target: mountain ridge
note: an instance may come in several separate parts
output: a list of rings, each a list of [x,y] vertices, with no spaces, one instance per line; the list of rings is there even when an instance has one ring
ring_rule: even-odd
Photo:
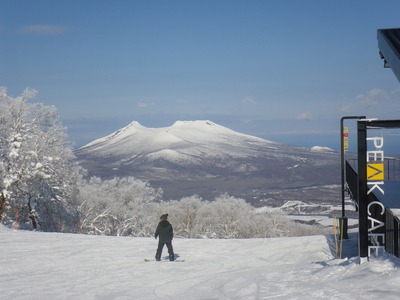
[[[140,138],[158,142],[159,142],[165,146],[165,143],[172,143],[171,144],[179,142],[187,141],[191,143],[195,142],[199,142],[199,137],[206,138],[207,142],[212,141],[219,141],[211,137],[217,134],[221,134],[228,136],[244,137],[250,140],[274,143],[270,141],[249,135],[239,133],[208,120],[198,120],[196,121],[176,121],[170,127],[150,128],[142,126],[139,122],[135,121],[132,122],[126,126],[104,137],[89,143],[79,148],[78,150],[97,145],[100,145],[105,142],[115,139],[117,142],[125,138],[136,134],[141,135]],[[192,134],[196,134],[195,138]],[[165,141],[162,143],[159,141]]]

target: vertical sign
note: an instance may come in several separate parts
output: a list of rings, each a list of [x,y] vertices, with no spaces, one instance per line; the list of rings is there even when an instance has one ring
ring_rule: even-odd
[[[373,146],[372,150],[366,150],[366,173],[368,190],[367,191],[367,195],[373,192],[384,195],[384,153],[383,149],[384,141],[383,137],[372,137],[367,139],[367,143],[372,144]],[[384,216],[385,212],[385,208],[383,204],[378,201],[372,201],[367,205],[368,223],[368,236],[370,243],[368,246],[368,256],[370,256],[372,251],[373,251],[377,254],[379,250],[385,251],[385,233],[379,228],[385,228],[385,221],[376,219],[376,217],[371,212],[371,210],[379,211],[381,216]]]
[[[384,142],[384,138],[377,136],[367,137],[367,129],[390,128],[400,128],[400,120],[387,120],[366,119],[358,121],[357,126],[358,170],[358,192],[357,199],[359,211],[359,248],[360,262],[366,261],[373,252],[376,256],[381,250],[384,251],[386,247],[386,239],[390,238],[392,243],[397,243],[399,238],[399,234],[393,234],[393,229],[387,228],[386,223],[386,208],[379,200],[385,193],[384,189],[385,179],[385,167]]]
[[[348,127],[344,126],[346,127],[343,127],[343,149],[344,153],[346,153],[349,147],[348,136]]]

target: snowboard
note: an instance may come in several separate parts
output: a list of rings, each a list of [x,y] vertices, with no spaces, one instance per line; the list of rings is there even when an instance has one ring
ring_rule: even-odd
[[[170,261],[169,258],[169,256],[166,256],[162,257],[160,261],[156,261],[156,259],[155,258],[149,259],[145,258],[144,261],[147,262],[152,262],[150,261],[157,262],[184,262],[185,260],[181,258],[180,258],[179,254],[175,254],[175,259],[174,261]]]
[[[147,262],[172,262],[170,263],[177,262],[183,262],[186,260],[182,259],[176,259],[172,261],[171,261],[168,259],[161,259],[160,261],[156,261],[156,259],[152,258],[154,259],[146,259],[145,257],[144,261]]]

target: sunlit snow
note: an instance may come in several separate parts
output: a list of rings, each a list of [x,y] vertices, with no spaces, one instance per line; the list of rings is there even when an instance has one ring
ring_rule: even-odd
[[[7,299],[216,299],[395,299],[399,298],[400,272],[400,260],[391,255],[385,254],[379,258],[372,257],[369,262],[359,263],[357,256],[357,236],[353,232],[343,245],[343,258],[335,258],[335,244],[332,236],[313,236],[286,238],[224,240],[204,239],[177,239],[173,240],[175,252],[186,262],[144,262],[144,258],[153,258],[157,241],[151,238],[109,237],[68,234],[14,231],[0,226],[0,263],[0,299]]]
[[[105,137],[95,140],[79,149],[84,149],[90,147],[93,149],[100,150],[107,147],[119,152],[134,151],[139,152],[141,151],[145,153],[156,150],[161,150],[167,148],[172,148],[176,145],[183,146],[190,146],[190,151],[193,151],[193,145],[200,144],[205,145],[216,142],[220,144],[225,143],[229,145],[234,145],[240,136],[242,141],[246,140],[248,146],[252,143],[260,143],[274,145],[275,143],[270,141],[252,136],[239,133],[209,121],[205,120],[200,120],[196,121],[176,121],[172,126],[159,128],[148,128],[141,125],[135,121],[131,123],[127,126]],[[118,147],[113,147],[113,145],[118,145]],[[211,151],[215,151],[214,147]]]
[[[320,146],[314,146],[309,149],[313,152],[333,152],[334,150],[332,148]]]

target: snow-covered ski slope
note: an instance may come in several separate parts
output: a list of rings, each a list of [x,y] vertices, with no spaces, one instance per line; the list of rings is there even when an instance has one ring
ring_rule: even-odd
[[[400,261],[393,256],[386,254],[362,264],[358,264],[356,236],[352,234],[350,239],[344,243],[343,250],[347,258],[335,259],[332,253],[332,237],[314,236],[287,238],[227,240],[212,240],[174,239],[174,249],[186,262],[181,264],[169,263],[145,263],[144,258],[153,256],[158,242],[152,238],[106,237],[81,235],[16,231],[7,229],[0,225],[0,299],[175,299],[378,299],[400,299]]]

